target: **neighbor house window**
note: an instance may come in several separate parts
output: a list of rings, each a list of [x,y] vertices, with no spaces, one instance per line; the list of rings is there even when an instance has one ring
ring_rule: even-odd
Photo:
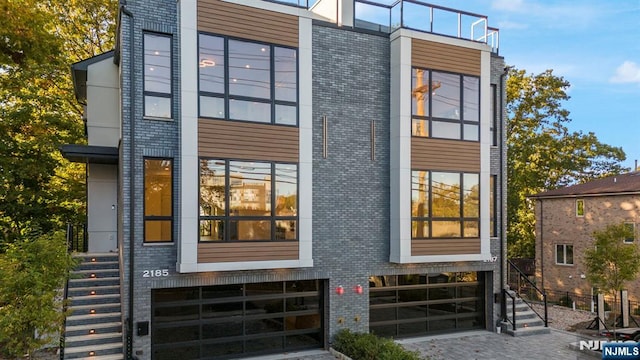
[[[437,71],[417,68],[412,68],[412,135],[415,136],[474,141],[479,141],[480,103],[480,81],[479,77]]]
[[[243,41],[220,36],[199,34],[199,113],[202,117],[287,125],[298,125],[297,56],[297,49],[250,41]]]
[[[565,265],[574,265],[573,258],[573,245],[565,244],[556,244],[556,264]]]
[[[579,217],[583,217],[585,213],[584,200],[582,199],[577,199],[576,202],[576,216]]]
[[[225,160],[219,159],[200,159],[200,241],[276,241],[297,240],[298,208],[298,175],[297,164]]]
[[[146,117],[161,118],[172,118],[172,98],[171,59],[171,37],[167,35],[144,33],[144,114]]]
[[[625,223],[624,225],[630,235],[624,239],[624,243],[634,243],[636,235],[636,228],[635,223]]]
[[[442,172],[415,170],[412,173],[412,200],[411,204],[412,218],[412,238],[457,238],[468,237],[475,238],[479,237],[479,216],[480,212],[479,199],[479,174],[475,173]]]
[[[145,242],[173,242],[173,203],[172,188],[173,184],[172,179],[172,159],[148,159],[144,159],[144,236]]]

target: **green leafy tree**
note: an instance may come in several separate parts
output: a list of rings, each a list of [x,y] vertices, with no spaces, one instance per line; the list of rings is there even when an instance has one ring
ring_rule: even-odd
[[[592,233],[595,240],[595,247],[587,249],[584,254],[584,264],[587,270],[587,278],[593,286],[597,288],[605,295],[612,295],[617,303],[617,294],[624,289],[627,282],[636,279],[640,269],[640,250],[635,243],[631,244],[626,244],[623,240],[635,237],[634,230],[623,223],[609,225],[603,229]]]
[[[0,350],[5,356],[20,357],[25,354],[31,354],[42,346],[51,342],[51,338],[60,330],[64,314],[59,310],[61,306],[59,292],[74,263],[67,251],[64,233],[59,233],[44,235],[34,234],[21,237],[7,247],[6,252],[0,256]]]
[[[509,257],[534,257],[535,227],[534,204],[526,197],[540,192],[627,171],[621,164],[626,157],[622,148],[601,143],[593,132],[570,131],[567,126],[571,121],[568,110],[562,106],[569,98],[566,92],[570,85],[564,78],[553,74],[551,69],[536,75],[526,74],[525,70],[511,69],[507,81],[506,98],[508,115],[507,132],[507,175],[508,253]]]
[[[82,108],[75,100],[69,68],[70,64],[112,49],[117,0],[49,0],[45,1],[25,0],[11,0],[0,3],[0,75],[0,151],[3,155],[0,159],[0,244],[13,242],[25,228],[38,227],[45,232],[58,228],[68,220],[79,220],[84,205],[83,166],[71,164],[62,158],[58,148],[63,144],[80,143],[84,140]]]

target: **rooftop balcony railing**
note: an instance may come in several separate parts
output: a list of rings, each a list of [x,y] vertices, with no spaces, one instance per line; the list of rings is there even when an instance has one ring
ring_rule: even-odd
[[[365,28],[376,31],[391,32],[399,28],[403,28],[485,43],[491,47],[493,52],[498,53],[499,43],[499,29],[488,26],[487,16],[440,6],[427,3],[417,0],[402,0],[392,1],[370,0],[354,0],[355,5],[354,14],[354,27]]]
[[[494,53],[498,53],[499,45],[499,29],[488,26],[487,16],[445,7],[431,4],[417,0],[353,0],[354,8],[352,13],[354,27],[381,32],[390,33],[399,28],[403,28],[479,42],[488,44]],[[321,7],[326,11],[333,12],[332,18],[340,25],[344,20],[338,20],[339,14],[340,0],[264,0],[267,1],[309,9],[314,12]]]

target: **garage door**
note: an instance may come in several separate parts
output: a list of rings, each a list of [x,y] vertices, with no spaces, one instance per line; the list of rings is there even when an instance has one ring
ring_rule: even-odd
[[[419,336],[424,334],[443,333],[461,330],[480,329],[485,327],[484,287],[483,273],[469,272],[453,272],[451,273],[374,276],[370,277],[370,332],[381,336],[394,337]]]
[[[225,359],[288,351],[323,347],[323,294],[324,281],[320,280],[256,283],[201,287],[158,289],[152,290],[152,358],[156,360],[169,359]]]

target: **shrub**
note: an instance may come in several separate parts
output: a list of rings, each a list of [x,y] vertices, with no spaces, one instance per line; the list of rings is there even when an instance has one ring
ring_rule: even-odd
[[[411,352],[404,349],[390,338],[381,338],[373,334],[363,333],[354,333],[346,329],[339,331],[336,335],[332,347],[336,350],[355,360],[420,360],[421,358],[418,352]]]
[[[12,358],[20,357],[24,354],[30,354],[51,341],[51,337],[60,329],[64,314],[60,311],[61,301],[57,296],[74,263],[67,251],[64,234],[30,234],[12,244],[8,245],[5,253],[0,254],[0,352]]]

